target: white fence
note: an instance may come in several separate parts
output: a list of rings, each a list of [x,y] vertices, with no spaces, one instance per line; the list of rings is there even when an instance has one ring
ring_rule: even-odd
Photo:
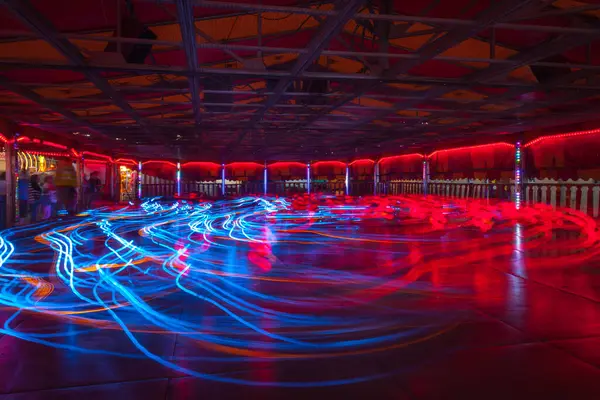
[[[533,179],[525,180],[523,189],[524,193],[524,202],[528,204],[541,203],[550,205],[554,208],[559,207],[566,207],[586,213],[590,214],[595,218],[599,216],[600,196],[600,182],[592,180],[585,180],[581,179],[575,180],[571,180],[537,179]]]
[[[428,194],[447,197],[464,198],[496,198],[509,200],[511,197],[511,182],[498,182],[490,180],[468,179],[457,179],[455,180],[430,180],[428,186]],[[393,181],[384,183],[381,193],[390,195],[405,194],[423,194],[423,180],[395,180]]]

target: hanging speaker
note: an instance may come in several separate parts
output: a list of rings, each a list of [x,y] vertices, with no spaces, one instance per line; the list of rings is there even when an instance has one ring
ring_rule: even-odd
[[[157,39],[156,34],[138,21],[135,17],[128,16],[121,19],[121,36],[127,38],[135,38],[153,40]],[[121,43],[121,54],[126,62],[136,64],[143,64],[146,58],[150,53],[152,48],[152,44],[126,43]],[[103,51],[106,53],[117,53],[118,47],[116,42],[109,42]],[[117,32],[112,36],[116,36]]]

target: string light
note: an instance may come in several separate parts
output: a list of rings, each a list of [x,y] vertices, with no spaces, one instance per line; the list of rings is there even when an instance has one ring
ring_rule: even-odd
[[[397,159],[408,158],[423,158],[426,156],[425,155],[418,153],[412,153],[410,154],[409,154],[394,156],[385,157],[380,159],[379,162],[380,163]]]
[[[100,158],[112,163],[113,161],[112,157],[102,154],[93,152],[85,151],[81,152],[82,156],[83,156],[87,155]]]
[[[351,166],[355,164],[362,163],[375,163],[375,161],[371,159],[360,159],[352,161],[349,165]]]
[[[142,165],[145,165],[153,163],[157,163],[169,165],[173,167],[177,167],[177,164],[174,163],[169,161],[161,160],[150,160],[142,163]]]
[[[491,147],[501,147],[514,148],[515,146],[514,144],[503,142],[499,142],[495,143],[481,145],[467,146],[441,150],[437,150],[429,154],[427,157],[430,158],[437,154],[437,153],[446,152],[469,150],[480,148]]]
[[[553,139],[559,139],[577,136],[587,135],[591,135],[600,133],[600,129],[595,129],[593,130],[579,131],[567,133],[539,137],[523,145],[524,148],[526,148],[542,141]]]

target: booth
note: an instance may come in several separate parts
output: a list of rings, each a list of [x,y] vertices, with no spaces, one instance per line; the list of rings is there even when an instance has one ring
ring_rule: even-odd
[[[182,196],[192,198],[217,198],[221,196],[222,188],[221,171],[223,167],[219,164],[211,162],[187,162],[181,164],[181,180],[180,184]]]
[[[310,164],[311,172],[311,192],[318,193],[338,195],[344,195],[346,190],[345,182],[346,180],[346,164],[339,161],[321,161]]]
[[[308,192],[307,177],[307,165],[299,162],[278,162],[267,165],[267,193],[273,195],[290,196],[296,194]]]
[[[373,195],[374,189],[375,161],[370,159],[360,159],[349,163],[349,191],[352,196],[360,196]]]
[[[225,171],[226,183],[225,187],[227,196],[259,195],[264,193],[264,173],[265,165],[253,162],[236,162],[225,165]]]
[[[177,193],[176,182],[177,164],[169,161],[146,161],[142,163],[141,180],[141,198],[154,197],[174,197]]]

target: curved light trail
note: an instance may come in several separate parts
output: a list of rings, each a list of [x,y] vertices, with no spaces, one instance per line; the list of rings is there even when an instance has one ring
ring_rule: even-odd
[[[442,335],[460,323],[467,300],[480,295],[471,285],[460,285],[451,279],[452,272],[476,267],[486,260],[504,272],[519,276],[529,269],[577,266],[598,255],[600,249],[597,222],[576,211],[556,211],[544,206],[515,210],[512,204],[489,205],[482,202],[409,197],[338,198],[316,195],[291,199],[253,198],[203,203],[147,201],[138,207],[92,210],[80,217],[7,230],[0,233],[0,304],[12,312],[0,332],[33,342],[79,352],[137,358],[147,357],[174,370],[196,377],[232,383],[269,386],[328,386],[363,381],[395,373],[367,374],[320,380],[241,379],[232,374],[211,374],[212,363],[314,360],[362,356],[387,352]],[[207,355],[166,356],[152,351],[142,337],[174,333],[194,343]],[[120,353],[86,346],[84,340],[75,340],[102,330],[120,331],[135,347],[136,352]],[[57,329],[22,331],[14,323],[21,313],[48,316]],[[553,236],[563,234],[560,253],[552,252]],[[521,252],[519,270],[510,270],[515,251]],[[422,306],[435,297],[435,307]]]

